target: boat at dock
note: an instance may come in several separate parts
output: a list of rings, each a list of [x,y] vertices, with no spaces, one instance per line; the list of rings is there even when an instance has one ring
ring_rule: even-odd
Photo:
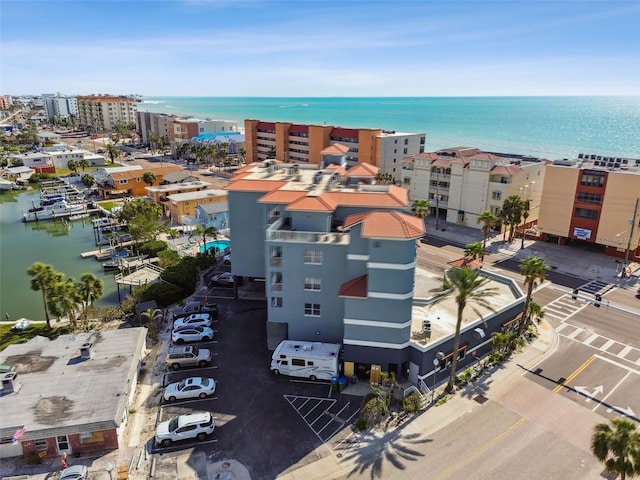
[[[58,218],[67,218],[73,215],[87,213],[87,203],[71,203],[65,200],[62,200],[50,205],[45,205],[40,209],[33,210],[23,213],[22,221],[27,222],[43,220],[48,220]]]
[[[130,253],[128,249],[122,249],[114,247],[109,248],[96,253],[95,256],[96,260],[100,261],[127,257]]]

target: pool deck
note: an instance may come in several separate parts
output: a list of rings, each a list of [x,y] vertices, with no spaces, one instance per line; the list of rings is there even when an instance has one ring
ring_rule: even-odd
[[[200,251],[203,242],[197,240],[195,237],[190,237],[187,235],[172,239],[168,235],[164,234],[159,239],[166,241],[169,247],[177,252],[181,256],[196,256]],[[229,238],[220,235],[217,241],[231,242]],[[211,244],[212,242],[206,242]]]

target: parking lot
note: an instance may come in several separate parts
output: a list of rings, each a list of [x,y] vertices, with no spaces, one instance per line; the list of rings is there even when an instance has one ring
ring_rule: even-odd
[[[246,281],[239,290],[237,301],[233,297],[233,288],[208,287],[199,291],[194,299],[218,303],[219,313],[211,328],[216,332],[212,341],[192,344],[212,350],[212,363],[205,368],[182,368],[176,371],[166,367],[163,374],[163,386],[193,376],[215,378],[217,390],[212,397],[170,401],[162,400],[158,422],[168,420],[178,415],[198,411],[208,411],[214,415],[216,427],[212,435],[202,442],[195,440],[175,443],[168,447],[155,446],[153,439],[149,439],[149,450],[158,456],[157,469],[153,478],[175,478],[177,465],[187,456],[188,466],[197,471],[200,478],[207,478],[207,471],[200,471],[217,462],[234,460],[245,466],[252,478],[274,478],[294,465],[317,460],[317,455],[333,455],[332,445],[351,433],[350,425],[357,418],[362,398],[331,390],[330,382],[313,382],[273,376],[269,368],[271,354],[266,347],[266,301],[246,298],[256,298],[263,285]],[[324,442],[330,448],[318,449]]]

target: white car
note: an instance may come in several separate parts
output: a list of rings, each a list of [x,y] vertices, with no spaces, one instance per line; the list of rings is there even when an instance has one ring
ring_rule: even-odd
[[[172,331],[172,342],[178,344],[186,342],[208,341],[213,338],[213,331],[210,327],[200,326],[184,326]]]
[[[214,430],[215,426],[215,420],[210,412],[194,412],[194,413],[177,416],[170,420],[160,423],[156,428],[155,443],[163,447],[167,447],[176,441],[193,439],[195,438],[201,441],[205,440]]]
[[[88,475],[88,470],[86,466],[82,465],[75,465],[64,469],[59,478],[61,480],[86,480]]]
[[[203,399],[214,394],[216,389],[216,384],[213,378],[197,377],[189,377],[178,382],[167,385],[164,390],[164,399],[168,401],[174,401],[180,399],[185,399],[198,398]]]
[[[176,329],[186,326],[203,326],[210,327],[212,323],[210,314],[206,313],[190,314],[189,316],[183,318],[177,319],[174,322],[173,328]]]
[[[225,265],[231,265],[231,255],[230,253],[225,255],[222,258],[222,264]]]

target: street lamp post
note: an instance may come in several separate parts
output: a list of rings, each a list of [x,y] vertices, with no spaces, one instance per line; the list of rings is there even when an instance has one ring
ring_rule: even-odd
[[[434,368],[433,375],[433,381],[432,394],[431,403],[433,404],[435,400],[435,393],[436,377],[437,369],[441,362],[444,357],[444,353],[442,352],[437,352],[436,356],[433,361]]]

